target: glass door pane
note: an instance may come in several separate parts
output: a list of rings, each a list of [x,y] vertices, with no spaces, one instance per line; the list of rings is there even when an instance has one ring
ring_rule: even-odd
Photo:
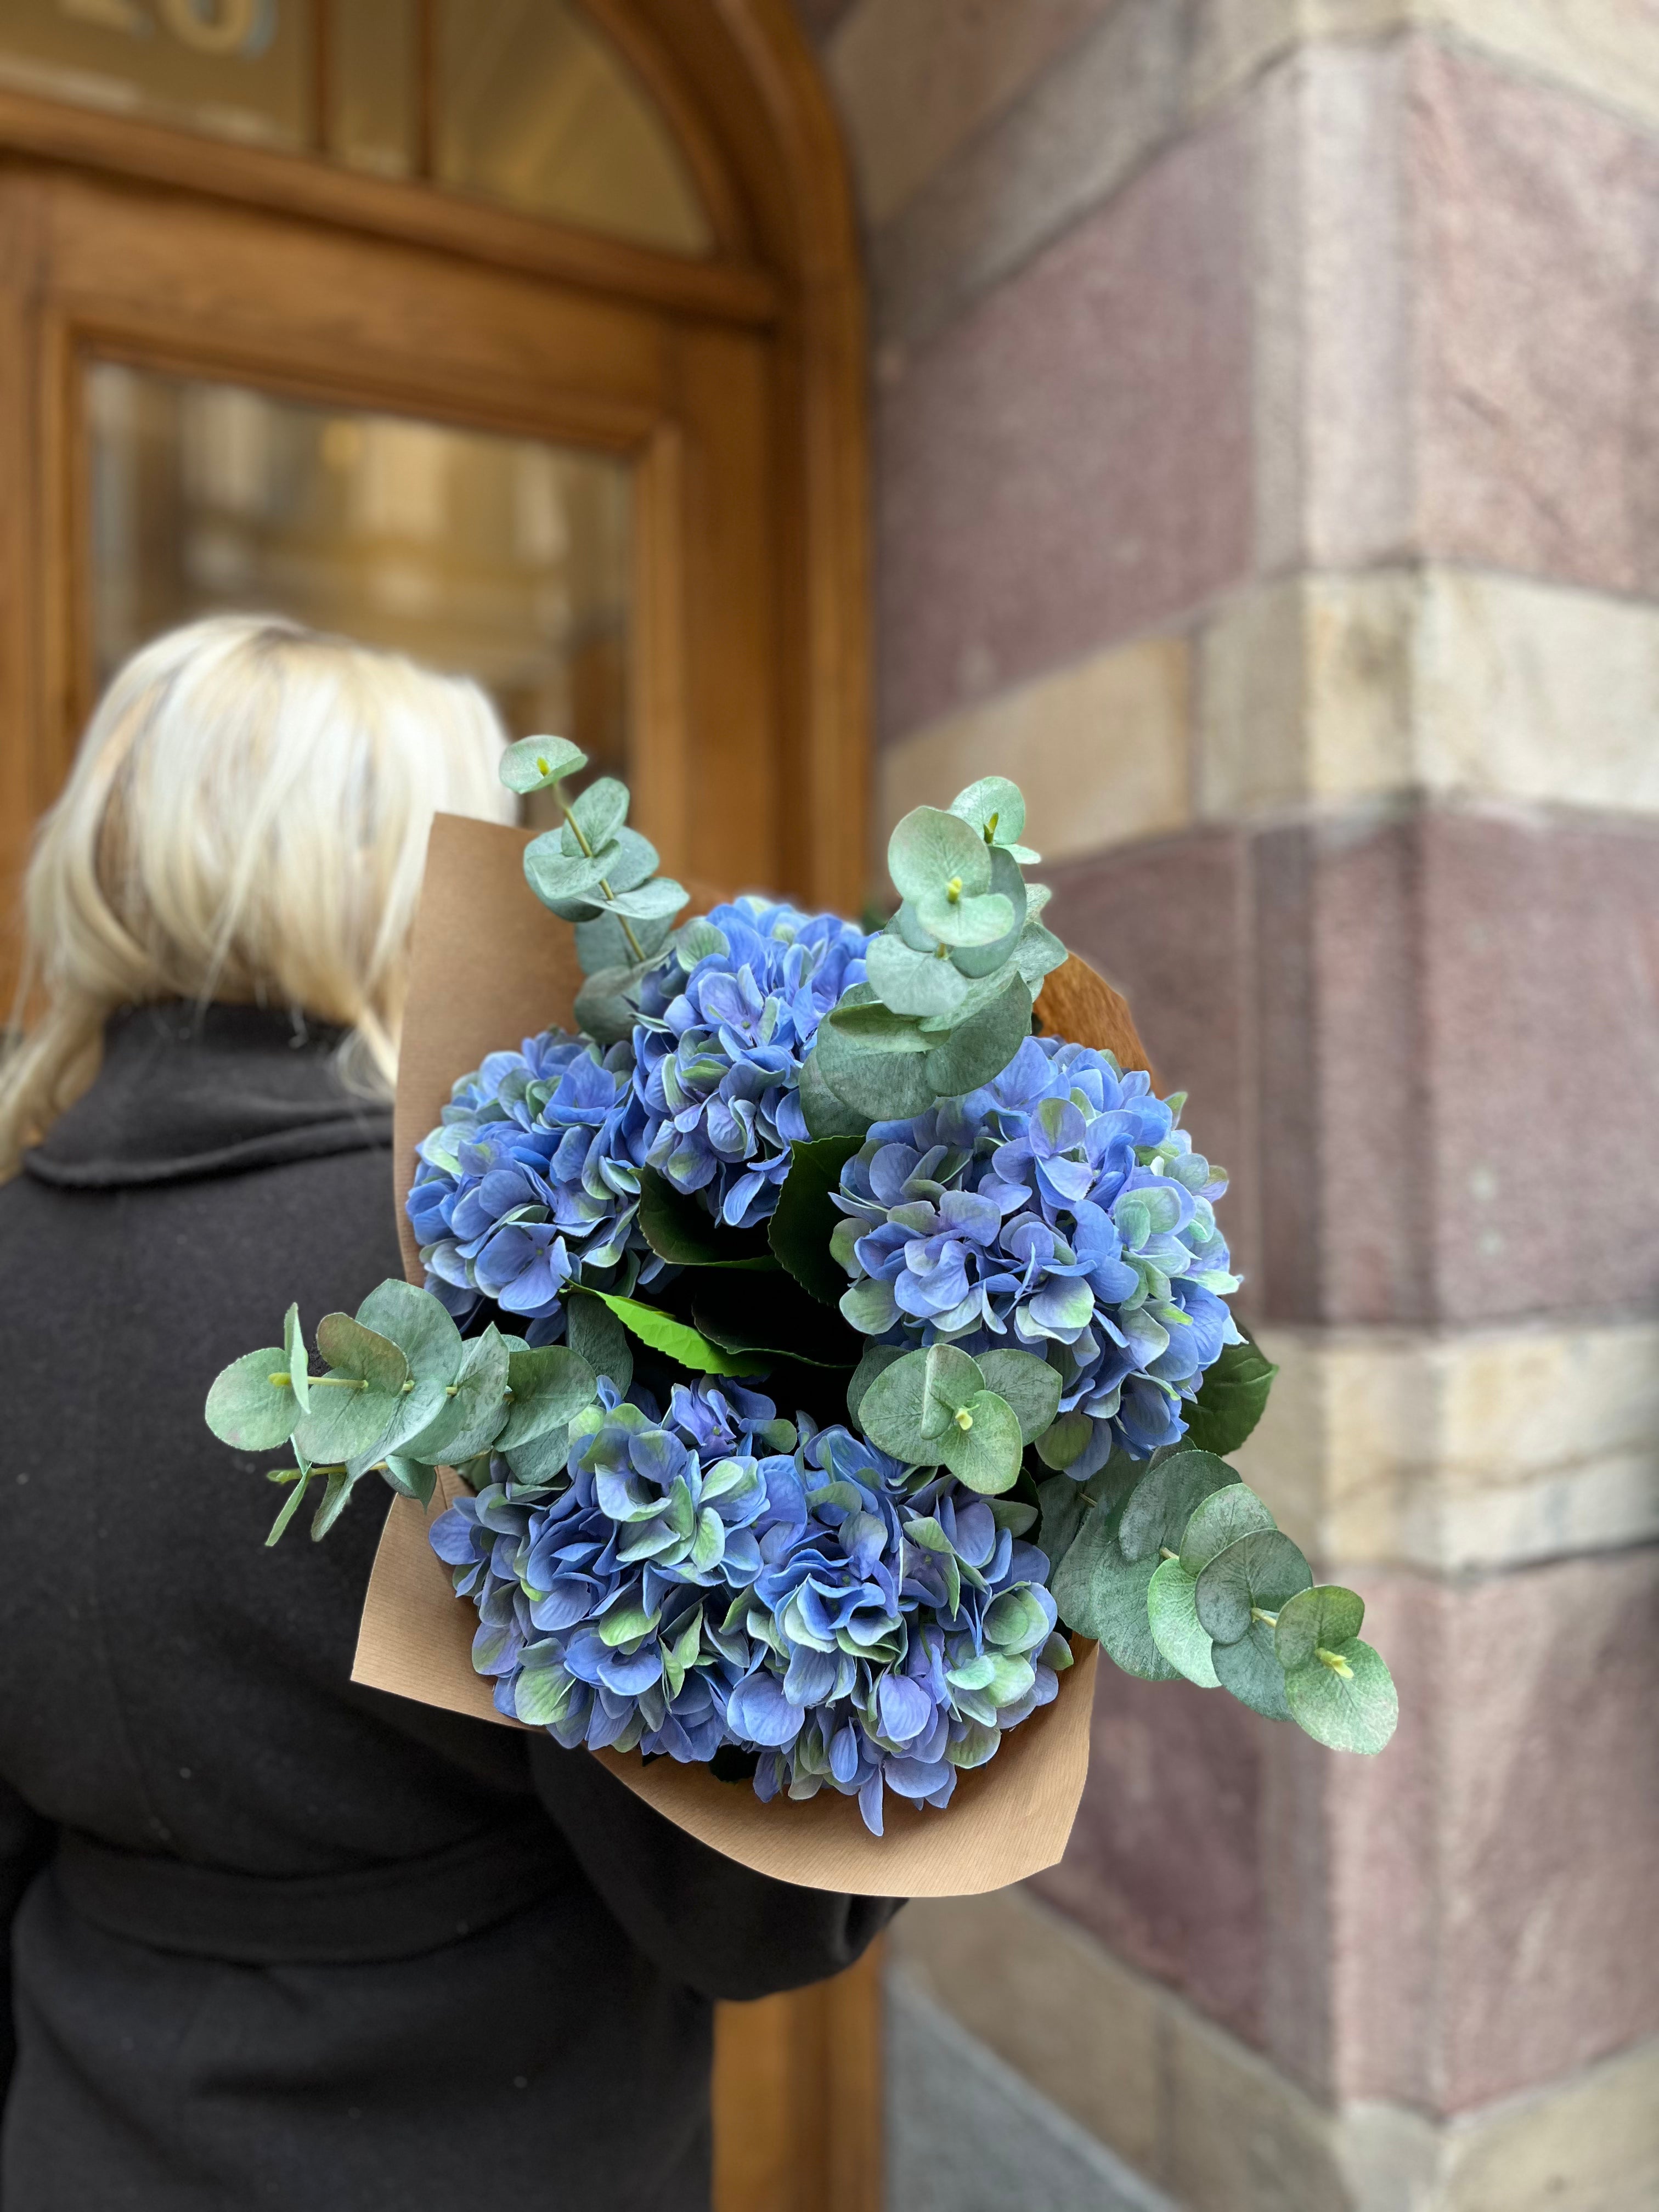
[[[88,386],[92,501],[90,595],[95,672],[100,685],[139,643],[178,623],[215,611],[275,611],[477,678],[493,695],[513,735],[552,731],[570,737],[609,771],[627,773],[632,471],[627,461],[547,443],[362,410],[313,406],[232,384],[185,379],[104,361],[90,367]]]

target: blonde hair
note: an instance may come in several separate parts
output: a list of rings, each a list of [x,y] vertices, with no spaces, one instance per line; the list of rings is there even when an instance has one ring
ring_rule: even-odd
[[[180,628],[145,646],[117,673],[87,727],[64,790],[40,825],[26,883],[26,960],[17,1006],[45,1002],[0,1072],[0,1179],[94,1078],[105,1020],[118,1007],[157,1000],[227,999],[277,1006],[347,1027],[346,1073],[394,1081],[410,928],[434,811],[510,821],[514,803],[495,772],[505,737],[492,707],[476,684],[276,617],[222,616]]]

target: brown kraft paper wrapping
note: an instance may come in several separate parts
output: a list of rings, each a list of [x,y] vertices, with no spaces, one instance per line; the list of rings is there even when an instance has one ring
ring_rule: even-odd
[[[1064,1852],[1086,1778],[1097,1651],[1079,1639],[1077,1663],[1060,1675],[1057,1698],[1005,1735],[993,1760],[963,1773],[944,1814],[886,1795],[884,1837],[869,1835],[854,1800],[825,1790],[809,1801],[762,1802],[746,1785],[718,1783],[704,1767],[601,1752],[594,1754],[634,1793],[698,1840],[758,1872],[805,1886],[869,1895],[961,1896],[1001,1887],[1054,1864]],[[416,927],[395,1111],[395,1182],[405,1273],[418,1285],[424,1277],[403,1209],[419,1139],[436,1124],[456,1079],[548,1025],[570,1026],[580,975],[572,930],[542,908],[524,882],[521,856],[530,832],[442,815],[434,821]],[[477,1616],[427,1542],[428,1516],[411,1500],[395,1498],[379,1547],[360,1626],[354,1680],[509,1728],[470,1659]],[[1125,1001],[1075,957],[1047,980],[1037,1011],[1045,1030],[1114,1052],[1126,1068],[1147,1066]],[[444,1510],[461,1489],[457,1477],[442,1469],[430,1515]],[[695,909],[716,902],[694,884]]]

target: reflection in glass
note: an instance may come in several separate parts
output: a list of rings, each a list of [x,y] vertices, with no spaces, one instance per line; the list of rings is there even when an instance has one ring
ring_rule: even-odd
[[[709,230],[678,147],[660,115],[619,54],[567,0],[439,0],[436,176],[439,181],[483,192],[530,210],[684,253],[708,250]]]
[[[411,175],[418,167],[419,46],[416,0],[331,0],[324,15],[324,78],[327,111],[323,136],[331,155],[348,166],[393,178]]]
[[[88,375],[92,495],[92,629],[99,684],[142,641],[179,623],[213,611],[274,611],[476,677],[490,690],[514,735],[550,731],[568,735],[608,770],[626,773],[631,491],[627,463],[543,443],[392,416],[302,405],[239,386],[183,380],[101,362]]]
[[[5,0],[0,13],[0,79],[88,104],[148,112],[235,138],[295,149],[310,138],[313,61],[310,9],[292,0]]]

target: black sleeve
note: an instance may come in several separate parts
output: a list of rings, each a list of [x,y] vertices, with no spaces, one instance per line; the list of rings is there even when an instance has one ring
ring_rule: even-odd
[[[861,1898],[787,1884],[753,1872],[691,1838],[637,1797],[584,1750],[564,1751],[543,1735],[530,1746],[531,1765],[538,1795],[602,1899],[638,1946],[664,1971],[710,1998],[750,2000],[826,1978],[854,1963],[897,1911],[899,1899]]]
[[[0,1985],[4,2004],[0,2005],[0,2100],[8,2089],[15,2057],[15,2033],[12,2007],[10,1927],[21,1898],[33,1875],[50,1856],[54,1832],[52,1825],[37,1815],[9,1784],[0,1780]]]

